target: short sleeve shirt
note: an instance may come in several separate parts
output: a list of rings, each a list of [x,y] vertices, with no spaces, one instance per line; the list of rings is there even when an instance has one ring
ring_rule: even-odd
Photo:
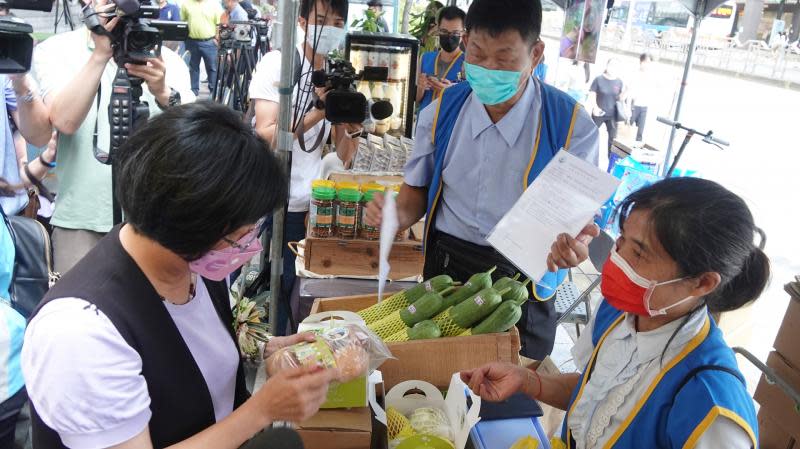
[[[623,87],[623,82],[618,79],[611,80],[602,75],[594,79],[590,89],[591,92],[595,92],[597,97],[597,105],[604,111],[606,115],[613,115],[616,110],[616,102],[620,97]]]
[[[142,360],[137,351],[130,347],[107,316],[87,301],[77,298],[59,298],[45,305],[31,321],[26,332],[22,356],[22,367],[29,396],[44,423],[57,432],[66,446],[74,449],[108,447],[122,443],[140,434],[152,417],[147,381],[142,375]],[[224,324],[220,319],[203,282],[198,282],[195,299],[183,305],[164,304],[194,359],[209,389],[217,423],[233,412],[239,353]]]
[[[311,189],[311,183],[320,172],[322,156],[321,147],[309,153],[302,150],[298,141],[295,139],[292,151],[292,160],[289,207],[289,212],[303,212],[309,209]],[[278,103],[279,99],[278,84],[280,80],[281,56],[281,51],[273,51],[264,56],[257,66],[250,85],[250,98],[256,100],[263,100]],[[311,80],[312,67],[307,58],[303,57],[302,46],[298,51],[302,60],[301,76],[293,91],[292,97],[293,111],[293,117],[302,117],[310,108],[313,90]],[[324,119],[305,131],[304,138],[308,150],[317,140],[319,135],[323,133],[322,142],[326,141],[330,132],[331,123]]]

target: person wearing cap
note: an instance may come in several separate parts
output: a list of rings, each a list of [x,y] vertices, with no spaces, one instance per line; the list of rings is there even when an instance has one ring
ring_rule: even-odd
[[[404,184],[396,202],[401,230],[410,227],[426,215],[424,277],[429,278],[443,273],[465,282],[473,274],[497,266],[494,276],[513,276],[518,270],[487,243],[487,236],[559,150],[563,149],[596,165],[599,145],[597,129],[584,109],[566,94],[536,79],[532,74],[544,55],[544,44],[539,38],[543,11],[538,0],[475,0],[467,13],[463,41],[466,48],[465,67],[466,81],[449,87],[419,114],[414,150],[405,168]],[[552,299],[556,288],[566,276],[566,268],[576,266],[588,257],[588,243],[600,230],[590,224],[578,236],[560,235],[547,262],[552,272],[537,280],[518,326],[521,332],[522,355],[539,360],[552,351],[557,319]],[[367,221],[372,225],[381,224],[383,199],[378,195],[368,206]]]

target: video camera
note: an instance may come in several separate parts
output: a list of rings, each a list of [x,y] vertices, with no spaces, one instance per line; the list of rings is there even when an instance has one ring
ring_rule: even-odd
[[[33,50],[33,40],[31,36],[33,29],[31,25],[18,18],[6,16],[0,18],[0,74],[9,74],[24,73],[30,70]],[[11,9],[34,10],[48,12],[52,10],[54,0],[0,0],[0,5]]]
[[[146,59],[160,56],[163,41],[185,41],[188,37],[188,24],[184,22],[177,22],[158,20],[160,7],[151,0],[116,0],[116,9],[108,14],[109,18],[116,16],[121,19],[119,24],[111,31],[107,31],[100,21],[99,14],[89,4],[83,9],[83,20],[86,25],[93,33],[108,36],[111,40],[115,61],[121,68],[125,63],[144,64]]]
[[[267,38],[269,28],[267,20],[257,19],[253,19],[246,21],[231,21],[226,24],[218,24],[220,40],[220,46],[224,48],[231,48],[235,42],[250,44],[255,42],[256,38]]]
[[[388,80],[388,67],[366,67],[361,73],[357,73],[352,64],[345,59],[328,59],[325,69],[312,72],[311,82],[318,88],[325,87],[331,88],[326,97],[325,105],[326,119],[334,124],[349,123],[363,123],[371,116],[378,120],[386,119],[392,115],[393,109],[389,101],[376,99],[374,103],[370,104],[366,97],[356,90],[356,81],[377,81],[382,82]]]

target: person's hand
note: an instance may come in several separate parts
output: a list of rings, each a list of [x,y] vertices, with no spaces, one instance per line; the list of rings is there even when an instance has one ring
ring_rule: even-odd
[[[305,332],[288,336],[280,337],[271,337],[265,348],[264,355],[265,359],[280,349],[300,343],[305,342],[314,342],[316,339],[314,333],[310,332]]]
[[[418,81],[418,87],[424,91],[431,89],[430,81],[429,80],[428,75],[424,73],[420,73],[420,75]]]
[[[326,399],[329,384],[338,377],[338,371],[334,369],[324,369],[318,366],[311,366],[284,370],[270,378],[256,394],[264,413],[271,422],[278,421],[301,422],[315,415]]]
[[[359,123],[347,123],[341,125],[343,130],[346,132],[347,138],[351,139],[355,139],[359,138],[362,134],[364,129],[363,125]]]
[[[108,21],[103,15],[104,14],[115,10],[116,4],[109,4],[108,0],[96,0],[94,3],[94,9],[100,22],[109,33],[116,27],[119,22],[119,17],[115,17]],[[91,36],[94,43],[94,48],[93,53],[103,61],[107,62],[113,55],[113,50],[111,44],[111,40],[108,36],[96,34],[92,31]]]
[[[47,145],[46,149],[42,152],[42,156],[44,160],[51,162],[56,161],[57,153],[57,132],[53,130],[50,140]]]
[[[550,254],[548,255],[547,262],[548,270],[554,272],[561,268],[571,268],[576,267],[588,258],[589,254],[589,250],[588,246],[591,241],[600,234],[600,228],[592,222],[584,227],[577,237],[573,238],[567,234],[560,234],[552,245]]]
[[[500,402],[505,400],[516,393],[522,391],[527,393],[528,388],[529,370],[518,365],[507,363],[494,362],[473,370],[463,371],[460,374],[462,381],[469,386],[472,391],[483,399],[492,402]]]
[[[366,207],[366,212],[365,219],[367,225],[378,228],[381,226],[382,218],[382,212],[385,202],[384,194],[376,192],[372,201],[369,202]]]
[[[328,93],[330,92],[331,88],[327,87],[328,86],[320,87],[316,87],[315,85],[314,89],[315,93],[318,98],[324,102],[326,101]]]
[[[125,66],[130,76],[135,76],[144,80],[147,85],[149,90],[163,107],[169,104],[170,89],[166,86],[166,65],[161,57],[156,58],[148,58],[145,64],[137,64],[127,63]]]
[[[605,115],[605,113],[602,109],[598,107],[594,107],[592,111],[592,116],[597,117],[601,117]]]
[[[436,92],[440,92],[452,84],[452,82],[446,79],[429,78],[429,84]]]

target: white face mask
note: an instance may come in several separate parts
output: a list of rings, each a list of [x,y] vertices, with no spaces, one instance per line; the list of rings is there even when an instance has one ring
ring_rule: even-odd
[[[314,48],[316,42],[316,54],[321,55],[327,55],[332,51],[341,47],[344,42],[346,33],[344,29],[332,26],[314,25],[309,25],[306,34],[306,40],[309,46]]]

